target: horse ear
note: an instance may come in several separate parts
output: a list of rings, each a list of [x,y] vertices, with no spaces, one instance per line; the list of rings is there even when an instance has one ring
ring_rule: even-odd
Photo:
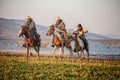
[[[54,26],[54,24],[50,25],[53,26]]]

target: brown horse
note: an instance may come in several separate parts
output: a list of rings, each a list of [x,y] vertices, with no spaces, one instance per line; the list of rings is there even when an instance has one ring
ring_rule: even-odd
[[[71,48],[70,41],[69,40],[65,42],[64,47],[62,42],[60,38],[61,37],[58,37],[57,33],[55,33],[56,28],[55,27],[54,25],[51,25],[46,33],[47,36],[51,36],[52,35],[53,37],[52,41],[54,45],[53,49],[52,53],[53,51],[54,57],[55,55],[56,48],[57,50],[59,48],[60,49],[59,54],[59,56],[63,56],[64,52],[64,48],[65,46],[68,50],[69,57],[72,53],[72,49]]]
[[[36,44],[33,45],[32,43],[32,39],[29,37],[31,36],[30,32],[26,26],[24,25],[22,25],[19,30],[18,36],[20,37],[23,36],[24,38],[25,45],[27,49],[27,60],[28,62],[29,51],[31,47],[34,48],[38,55],[39,58],[39,53],[41,42],[40,40],[40,42],[36,41]]]
[[[78,39],[78,34],[74,33],[72,35],[72,39],[73,39],[75,43],[74,46],[74,52],[76,52],[78,56],[78,58],[82,57],[80,58],[83,59],[83,55],[85,49],[86,50],[88,59],[89,61],[89,55],[88,42],[86,46],[84,44],[82,40],[80,39]],[[78,53],[82,52],[81,53],[81,54]]]

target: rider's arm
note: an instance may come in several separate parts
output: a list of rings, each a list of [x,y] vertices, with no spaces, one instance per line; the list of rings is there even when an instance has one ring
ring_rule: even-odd
[[[63,23],[61,23],[61,30],[65,30],[65,24]]]
[[[88,29],[87,31],[84,27],[83,30],[83,32],[86,33],[88,32]]]
[[[65,24],[63,23],[61,23],[58,28],[57,24],[56,26],[55,24],[56,31],[64,33],[65,29]]]
[[[73,31],[72,33],[77,33],[78,27],[76,27]]]
[[[35,22],[33,20],[31,24],[34,31],[35,30],[36,31],[37,30],[35,24]]]
[[[56,31],[61,32],[63,33],[64,31],[56,27]]]

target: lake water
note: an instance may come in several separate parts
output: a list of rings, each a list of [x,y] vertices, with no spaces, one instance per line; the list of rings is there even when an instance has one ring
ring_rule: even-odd
[[[99,41],[93,40],[89,40],[89,46],[90,54],[93,54],[91,55],[95,54],[99,54],[112,55],[120,55],[120,47],[113,47],[111,43],[109,47],[108,47],[104,44]],[[3,39],[1,40],[0,41],[0,50],[25,50],[24,46],[23,48],[22,46],[23,42],[19,43],[19,46],[18,44],[18,40],[13,40],[15,39],[11,40]],[[48,51],[48,52],[52,51],[51,43],[49,44],[47,44],[49,45],[45,47],[41,47],[41,52],[45,52]],[[65,54],[67,50],[68,49],[65,49]]]

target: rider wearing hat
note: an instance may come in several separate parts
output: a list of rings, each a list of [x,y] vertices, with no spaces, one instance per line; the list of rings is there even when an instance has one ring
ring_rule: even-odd
[[[56,20],[55,27],[58,34],[59,37],[60,35],[60,38],[64,45],[65,41],[69,40],[68,39],[68,36],[65,28],[65,24],[61,18],[59,17],[57,17]],[[52,46],[54,46],[53,43]],[[63,46],[63,45],[62,44],[62,46]]]
[[[61,30],[66,32],[65,25],[65,24],[61,18],[59,17],[56,18],[56,23],[55,24],[56,28],[60,29]]]
[[[33,20],[30,16],[27,16],[25,24],[27,28],[28,27],[29,32],[30,31],[31,36],[30,37],[32,41],[32,45],[36,44],[35,40],[36,41],[40,41],[40,36],[37,32],[36,25],[35,27],[35,22]]]
[[[36,31],[36,28],[35,23],[31,17],[29,16],[27,16],[25,25],[28,27],[29,31],[33,31],[32,30]]]
[[[78,24],[77,28],[73,31],[76,32],[80,33],[79,34],[79,36],[85,36],[84,32],[85,33],[89,32],[87,30],[83,28],[81,24]]]
[[[86,46],[88,45],[87,39],[85,37],[85,33],[89,32],[87,30],[83,28],[81,24],[78,24],[77,28],[74,28],[76,29],[72,32],[74,33],[78,33],[79,38],[83,41],[85,47]]]

